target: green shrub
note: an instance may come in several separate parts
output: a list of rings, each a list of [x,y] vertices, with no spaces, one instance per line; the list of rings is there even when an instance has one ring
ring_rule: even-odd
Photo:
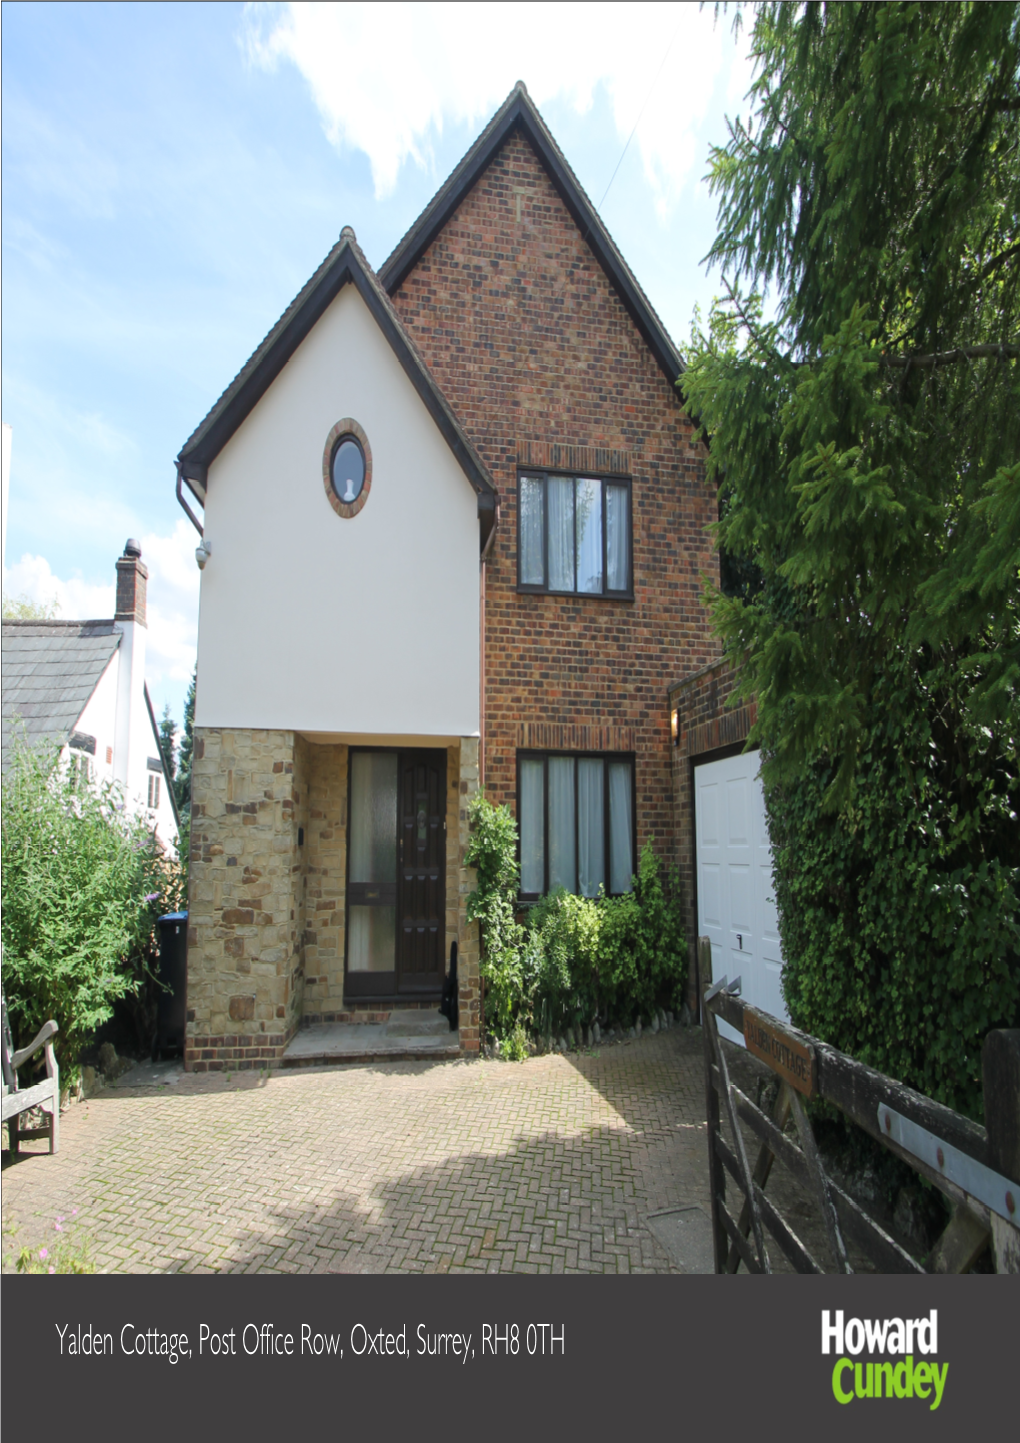
[[[477,868],[477,888],[468,898],[466,918],[480,923],[481,947],[480,971],[486,988],[486,1006],[501,1036],[508,1036],[520,1010],[519,999],[529,992],[521,946],[524,931],[515,920],[515,902],[518,890],[518,867],[516,857],[516,824],[507,806],[494,807],[480,791],[469,807],[471,838],[465,856],[465,866]]]
[[[127,816],[119,789],[112,785],[83,783],[76,768],[60,764],[59,753],[34,750],[13,739],[2,791],[3,983],[16,1047],[25,1046],[49,1017],[60,1025],[55,1046],[62,1069],[72,1069],[100,1025],[112,1016],[114,1002],[135,992],[149,975],[148,958],[154,954],[153,928],[158,915],[181,905],[179,869],[163,855],[143,820]]]
[[[481,922],[481,972],[486,988],[486,1022],[504,1041],[531,1031],[545,1038],[568,1027],[583,1028],[597,1020],[630,1022],[659,1008],[680,1009],[686,974],[686,944],[679,903],[663,889],[659,863],[649,843],[642,851],[633,893],[618,897],[583,898],[558,889],[530,908],[524,926],[516,921],[518,886],[516,823],[506,806],[494,807],[480,795],[471,804],[472,839],[465,862],[478,868],[478,885],[468,902],[468,918]]]
[[[873,714],[862,746],[855,800],[836,813],[825,805],[836,764],[817,762],[794,786],[765,785],[784,958],[784,991],[794,1023],[852,1055],[959,1110],[982,1117],[981,1044],[988,1029],[1020,1023],[1020,933],[1017,926],[1020,873],[1016,816],[1018,792],[1015,756],[991,766],[994,742],[984,729],[956,722],[951,750],[938,734],[948,703],[936,666],[924,669],[927,696],[902,694],[922,686],[905,666],[885,671],[879,693],[886,703]]]

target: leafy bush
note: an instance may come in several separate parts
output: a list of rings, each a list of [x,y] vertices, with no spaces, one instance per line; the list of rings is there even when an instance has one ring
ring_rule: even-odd
[[[159,914],[180,906],[180,872],[164,855],[142,819],[127,816],[118,787],[84,781],[75,767],[60,763],[59,754],[30,749],[17,737],[12,743],[2,791],[3,983],[16,1047],[26,1045],[49,1017],[61,1028],[54,1044],[62,1068],[72,1068],[100,1025],[112,1016],[115,1001],[133,994],[150,975],[147,959],[154,954],[154,923]]]
[[[494,807],[480,792],[472,801],[469,813],[471,839],[465,855],[465,865],[476,868],[478,886],[467,902],[467,920],[479,920],[481,936],[481,975],[486,985],[487,1003],[500,1034],[508,1037],[519,1010],[518,999],[530,991],[522,950],[523,930],[515,920],[515,903],[518,891],[517,836],[515,821],[506,806]]]
[[[885,672],[880,690],[888,704],[865,735],[854,802],[837,814],[823,804],[836,764],[819,762],[794,786],[766,786],[784,957],[784,990],[794,1023],[860,1059],[975,1117],[982,1116],[981,1043],[989,1028],[1016,1026],[1020,1016],[1020,934],[1016,923],[1020,885],[1016,813],[1018,786],[1015,766],[988,767],[991,738],[981,727],[957,725],[952,751],[938,742],[940,706],[902,695],[915,686],[910,666]],[[924,672],[931,698],[939,698],[939,667]]]
[[[486,1021],[505,1040],[516,1038],[517,1051],[526,1028],[544,1037],[568,1027],[583,1028],[596,1020],[629,1022],[660,1007],[679,1009],[685,980],[686,945],[679,903],[663,889],[659,863],[649,843],[642,851],[633,893],[618,897],[583,898],[558,889],[532,907],[523,926],[516,920],[518,883],[516,823],[506,806],[494,807],[479,794],[471,806],[472,839],[465,861],[478,869],[478,886],[468,902],[468,918],[480,920],[482,936],[481,972],[486,984]]]

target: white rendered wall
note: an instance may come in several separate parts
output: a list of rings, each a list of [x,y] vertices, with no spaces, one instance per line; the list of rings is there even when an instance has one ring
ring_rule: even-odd
[[[476,495],[354,286],[347,284],[211,467],[203,526],[212,553],[202,576],[195,721],[198,726],[290,729],[323,733],[414,734],[433,738],[476,735],[479,729],[479,536]],[[322,477],[323,451],[330,428],[345,416],[357,420],[368,436],[373,458],[371,492],[360,514],[342,520],[326,500]]]
[[[94,772],[99,779],[109,781],[114,779],[114,762],[107,762],[107,748],[114,749],[116,734],[116,718],[120,652],[119,647],[113,654],[97,685],[73,729],[96,738],[96,748],[94,763]]]
[[[124,647],[124,640],[116,650],[73,729],[95,738],[97,744],[92,769],[98,781],[119,781],[134,812],[144,815],[149,825],[154,826],[161,842],[167,847],[172,846],[177,836],[177,829],[164,775],[160,774],[160,804],[157,810],[148,809],[148,756],[159,756],[140,678],[130,701],[130,712],[133,734],[130,739],[130,753],[126,760],[118,756],[118,701],[123,702],[119,690],[122,679],[121,663]],[[114,753],[110,764],[106,759],[108,747]]]

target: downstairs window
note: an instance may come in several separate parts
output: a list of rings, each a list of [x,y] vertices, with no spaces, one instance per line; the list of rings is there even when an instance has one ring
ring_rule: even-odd
[[[520,845],[520,896],[531,901],[561,886],[570,892],[593,898],[603,885],[607,893],[617,895],[631,891],[634,868],[634,757],[615,754],[522,752],[518,753],[518,814]]]

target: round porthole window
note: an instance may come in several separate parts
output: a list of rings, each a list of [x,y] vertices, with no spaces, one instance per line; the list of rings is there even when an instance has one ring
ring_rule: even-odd
[[[350,504],[357,500],[363,488],[365,477],[365,462],[361,446],[353,436],[347,435],[339,439],[334,450],[331,471],[333,490],[342,502]]]
[[[332,428],[326,442],[323,458],[323,480],[327,498],[335,511],[341,516],[348,519],[358,514],[367,499],[371,484],[371,452],[364,429],[352,418],[344,418]]]

